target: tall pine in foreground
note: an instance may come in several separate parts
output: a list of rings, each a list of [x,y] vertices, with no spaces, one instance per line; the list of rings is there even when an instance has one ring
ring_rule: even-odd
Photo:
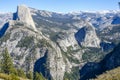
[[[9,53],[8,52],[7,48],[6,47],[3,53],[2,52],[2,57],[1,68],[2,72],[6,74],[16,74],[17,73],[16,70],[13,65],[13,62]]]

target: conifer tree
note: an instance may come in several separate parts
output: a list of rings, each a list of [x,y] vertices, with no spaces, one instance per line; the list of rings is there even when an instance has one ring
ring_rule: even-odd
[[[2,55],[1,69],[3,73],[10,74],[16,74],[17,73],[15,68],[14,68],[12,60],[10,54],[9,55],[8,51],[6,47]]]

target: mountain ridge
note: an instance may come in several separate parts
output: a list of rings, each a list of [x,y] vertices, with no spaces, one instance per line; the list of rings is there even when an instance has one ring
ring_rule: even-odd
[[[18,19],[18,17],[14,20],[13,21],[13,17],[17,17],[13,14],[15,13],[11,14],[5,18],[5,21],[2,21],[3,17],[0,17],[2,25],[4,22],[9,21],[8,29],[6,30],[4,35],[0,39],[0,55],[6,46],[13,60],[14,64],[18,69],[21,68],[27,73],[28,71],[41,73],[44,77],[49,79],[50,80],[62,80],[66,78],[74,80],[78,80],[80,78],[79,71],[88,62],[97,62],[101,61],[104,57],[106,55],[118,44],[120,39],[119,38],[120,35],[119,30],[120,30],[119,25],[115,24],[115,25],[111,24],[114,19],[114,18],[117,14],[119,17],[119,13],[107,14],[105,15],[101,14],[85,13],[76,15],[66,14],[60,14],[49,12],[28,8],[27,9],[23,6],[19,6],[25,9],[17,16],[24,18],[22,19]],[[75,33],[79,39],[81,36],[85,36],[85,38],[82,38],[83,44],[80,46],[78,42],[75,37]],[[35,24],[35,27],[30,25],[29,20],[32,20],[33,24]],[[85,33],[84,34],[78,33],[80,34],[76,33],[80,31],[85,31]],[[41,67],[45,69],[45,71],[42,71]],[[103,46],[100,46],[101,43],[104,43]],[[24,12],[26,12],[26,15],[24,15]],[[111,45],[111,47],[107,46]],[[22,15],[24,16],[19,16]]]

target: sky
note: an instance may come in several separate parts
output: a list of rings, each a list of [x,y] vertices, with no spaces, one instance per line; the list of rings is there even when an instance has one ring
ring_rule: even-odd
[[[17,6],[18,5],[24,4],[30,7],[35,8],[40,10],[44,10],[56,12],[61,12],[65,13],[69,12],[84,11],[94,11],[109,10],[117,10],[119,9],[118,4],[119,1],[120,3],[120,0],[0,0],[0,12],[16,12]]]

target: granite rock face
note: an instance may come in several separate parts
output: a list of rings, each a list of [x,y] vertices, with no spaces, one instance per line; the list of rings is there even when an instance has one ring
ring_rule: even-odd
[[[27,6],[23,5],[19,5],[17,8],[17,14],[16,12],[17,16],[17,20],[18,20],[29,25],[30,27],[31,25],[30,29],[31,27],[34,31],[38,31],[37,30],[36,28],[33,20],[29,9]]]
[[[67,31],[69,32],[63,32],[63,33],[58,35],[57,43],[58,43],[61,49],[65,52],[67,52],[68,48],[68,47],[72,47],[73,49],[74,50],[78,48],[79,46],[77,42],[78,41],[76,41],[74,36],[75,32],[71,31]]]
[[[56,46],[55,46],[57,51],[56,52],[51,49],[49,50],[48,57],[48,61],[47,59],[49,66],[49,70],[51,75],[54,80],[63,80],[64,74],[66,71],[66,65],[64,61],[61,53],[59,48]]]
[[[91,24],[87,24],[86,26],[81,28],[75,35],[75,37],[78,42],[80,46],[87,47],[98,47],[99,49],[100,45],[100,39],[97,37],[95,29]]]

